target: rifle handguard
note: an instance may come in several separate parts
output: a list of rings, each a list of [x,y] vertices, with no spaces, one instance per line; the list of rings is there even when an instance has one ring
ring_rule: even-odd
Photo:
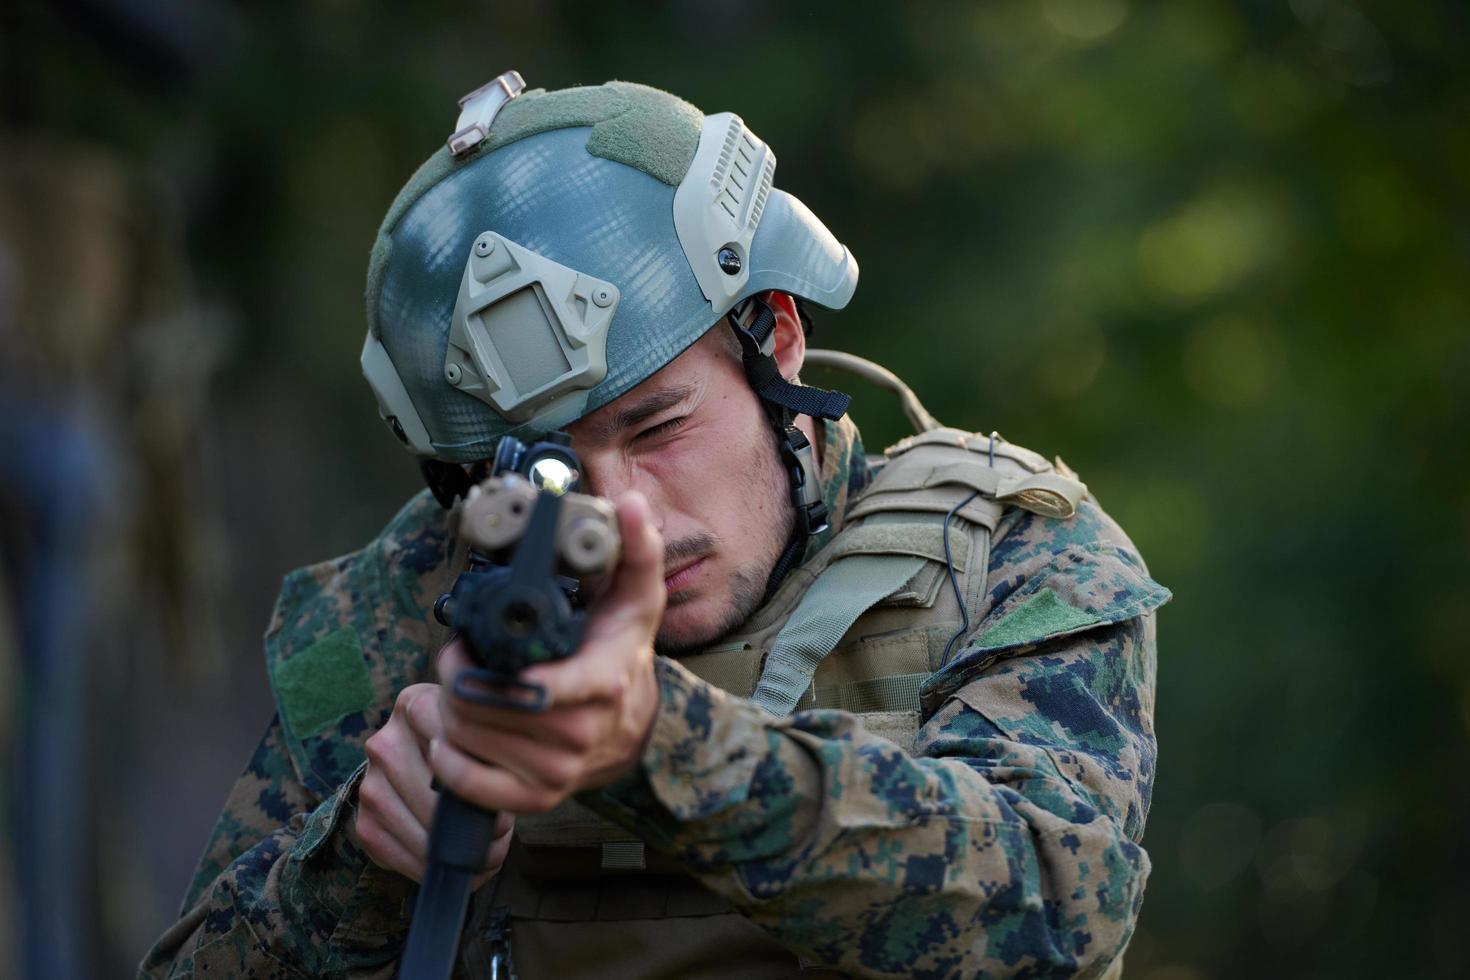
[[[462,513],[460,530],[473,548],[488,554],[495,554],[514,548],[526,532],[538,492],[526,478],[513,472],[485,480],[469,490]],[[556,529],[555,552],[567,575],[578,577],[612,574],[620,555],[620,540],[615,510],[605,499],[573,492],[561,495],[561,506]]]

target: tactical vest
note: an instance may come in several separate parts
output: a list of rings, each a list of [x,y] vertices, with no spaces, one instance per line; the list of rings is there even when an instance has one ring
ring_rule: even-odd
[[[698,677],[779,714],[807,708],[836,708],[855,713],[867,729],[912,752],[920,723],[939,706],[921,703],[921,685],[941,668],[949,641],[967,626],[972,633],[987,614],[986,579],[992,536],[1006,509],[1014,506],[1061,520],[1072,516],[1086,488],[1064,465],[999,439],[942,427],[903,440],[886,451],[866,489],[849,504],[841,531],[809,561],[789,574],[771,601],[737,635],[679,662]],[[517,818],[515,843],[499,875],[476,895],[460,967],[466,976],[488,977],[489,946],[508,918],[511,955],[519,980],[547,978],[743,978],[840,976],[833,971],[808,966],[675,863],[571,799],[550,814]]]

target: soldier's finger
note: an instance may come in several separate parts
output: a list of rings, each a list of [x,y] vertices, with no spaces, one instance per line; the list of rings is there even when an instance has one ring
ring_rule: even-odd
[[[385,773],[371,771],[364,779],[358,791],[359,812],[391,835],[403,849],[421,861],[427,852],[427,823],[416,814],[405,801],[401,793]]]
[[[432,815],[433,793],[430,785],[431,777],[427,761],[427,739],[420,738],[406,718],[401,706],[410,699],[402,697],[388,725],[368,739],[364,747],[370,766],[363,784],[368,787],[370,800],[375,796],[385,796],[390,792],[404,802],[416,819],[427,825],[427,815]],[[431,702],[433,698],[419,698]]]
[[[442,715],[441,686],[433,684],[423,684],[412,687],[413,696],[401,698],[400,705],[405,720],[425,753],[429,742],[443,734],[444,726]]]
[[[662,538],[653,523],[651,508],[643,494],[637,491],[627,491],[616,500],[616,507],[622,541],[622,557],[608,590],[595,604],[594,618],[632,620],[652,631],[662,612],[666,599],[663,581],[664,567]]]
[[[397,798],[403,803],[411,817],[421,828],[427,828],[431,823],[438,796],[432,786],[433,775],[428,762],[425,750],[402,754],[394,759],[392,765],[384,767],[383,771]]]
[[[461,635],[457,635],[437,653],[435,667],[438,680],[446,687],[451,687],[461,672],[476,665],[469,654],[466,640]]]
[[[534,813],[545,812],[555,807],[568,794],[546,788],[533,779],[500,765],[488,765],[469,756],[442,738],[431,744],[431,762],[435,775],[443,786],[464,800],[486,809],[516,813]]]
[[[472,888],[477,890],[490,880],[502,867],[507,857],[512,838],[511,831],[507,830],[503,833],[498,833],[496,838],[492,842],[487,854],[485,871],[473,879]],[[513,816],[505,811],[500,811],[500,818],[509,818],[513,821]]]
[[[423,860],[410,853],[398,839],[386,828],[370,820],[359,821],[356,827],[356,834],[363,849],[374,863],[418,882],[422,880],[424,868]]]
[[[456,718],[472,720],[477,723],[498,727],[516,727],[525,716],[523,711],[498,707],[478,702],[468,697],[461,697],[456,691],[456,684],[462,672],[477,665],[470,658],[465,641],[458,638],[440,650],[435,669],[443,681],[441,689],[444,693],[440,703],[441,713],[446,725]],[[466,687],[472,690],[494,695],[509,701],[529,700],[522,688],[499,685],[491,685],[479,679],[466,678]]]
[[[475,694],[492,695],[510,702],[519,702],[529,706],[534,703],[534,696],[526,688],[492,685],[473,679],[464,686],[472,693],[470,697],[462,697],[450,684],[443,687],[445,694],[441,707],[445,734],[458,725],[470,724],[513,731],[525,729],[528,719],[536,717],[540,713],[531,713],[525,708],[513,708],[483,703],[472,699]],[[546,664],[522,673],[518,680],[524,683],[532,682],[540,675],[534,672],[543,669]]]
[[[641,493],[631,490],[616,501],[623,544],[622,558],[609,590],[594,602],[581,651],[572,659],[533,666],[524,672],[521,680],[547,688],[552,706],[619,697],[629,682],[631,671],[650,655],[650,644],[666,602],[662,540],[653,524],[650,507]]]
[[[615,701],[622,697],[631,684],[630,672],[644,659],[639,638],[629,638],[639,645],[632,656],[618,655],[624,651],[610,650],[587,650],[581,655],[561,662],[539,665],[533,670],[527,670],[521,679],[542,685],[547,690],[549,702],[553,708],[573,706],[595,701]]]
[[[495,764],[501,764],[501,755],[509,742],[530,742],[565,751],[584,753],[597,746],[613,723],[606,710],[598,705],[553,702],[549,710],[533,713],[504,709],[488,709],[475,706],[474,712],[457,708],[446,718],[445,739],[471,756]]]
[[[393,792],[404,802],[415,819],[424,826],[428,826],[432,816],[435,800],[427,758],[428,741],[443,731],[438,705],[438,685],[422,684],[405,690],[400,696],[388,725],[368,740],[366,750],[370,764],[369,779],[379,777],[385,778]]]
[[[544,716],[537,719],[538,729],[535,733],[470,726],[451,729],[442,740],[479,765],[488,764],[509,771],[525,785],[555,790],[570,784],[581,774],[581,756],[590,746],[586,744],[575,744],[557,728],[545,727],[539,723],[551,720]]]

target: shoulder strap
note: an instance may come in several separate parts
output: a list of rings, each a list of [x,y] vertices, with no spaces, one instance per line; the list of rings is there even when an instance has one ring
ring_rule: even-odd
[[[835,562],[813,583],[773,646],[751,700],[775,715],[789,714],[810,685],[818,664],[836,645],[859,616],[884,597],[899,589],[923,567],[924,557],[898,554],[854,555]]]
[[[996,433],[987,438],[953,429],[934,428],[889,448],[881,473],[848,511],[848,523],[825,549],[827,562],[775,639],[751,699],[770,712],[783,715],[792,711],[809,689],[818,666],[864,613],[913,579],[930,561],[946,567],[955,553],[946,553],[944,529],[932,523],[952,510],[988,538],[1006,507],[1015,506],[1058,520],[1072,517],[1087,487],[1072,475],[1063,475],[1035,453],[1004,442]],[[951,535],[969,544],[967,536],[951,530]]]

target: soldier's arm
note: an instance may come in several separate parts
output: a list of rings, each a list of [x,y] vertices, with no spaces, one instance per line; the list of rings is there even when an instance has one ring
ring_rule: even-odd
[[[1150,863],[1139,845],[1153,774],[1152,685],[1154,646],[1151,609],[1167,592],[1144,596],[1120,587],[1129,557],[1103,546],[1079,567],[1077,553],[1032,554],[1025,575],[999,577],[1003,596],[964,653],[930,687],[939,704],[921,730],[914,755],[862,729],[857,715],[813,710],[778,719],[693,677],[673,662],[658,663],[663,699],[638,778],[612,788],[593,804],[681,860],[777,938],[809,956],[862,976],[1067,976],[1099,974],[1117,955],[1132,932]],[[1065,601],[1032,629],[1060,626],[1051,640],[1029,644],[1010,615],[1046,591],[1072,599],[1089,590],[1115,614],[1090,629]],[[1007,637],[1024,641],[988,650],[986,636]]]
[[[366,740],[390,722],[397,694],[427,671],[429,639],[424,619],[438,587],[435,575],[446,555],[443,511],[423,492],[405,505],[373,543],[358,552],[292,572],[286,577],[264,642],[279,712],[230,795],[186,895],[181,918],[146,956],[139,970],[142,977],[390,976],[408,927],[410,880],[376,865],[361,848],[354,832],[356,795],[364,769]]]
[[[374,865],[350,835],[357,774],[324,799],[316,796],[296,780],[278,719],[273,721],[248,765],[237,781],[196,870],[180,919],[162,936],[140,965],[140,978],[209,976],[225,978],[265,976],[308,977],[332,976],[391,977],[408,924],[408,880]]]

